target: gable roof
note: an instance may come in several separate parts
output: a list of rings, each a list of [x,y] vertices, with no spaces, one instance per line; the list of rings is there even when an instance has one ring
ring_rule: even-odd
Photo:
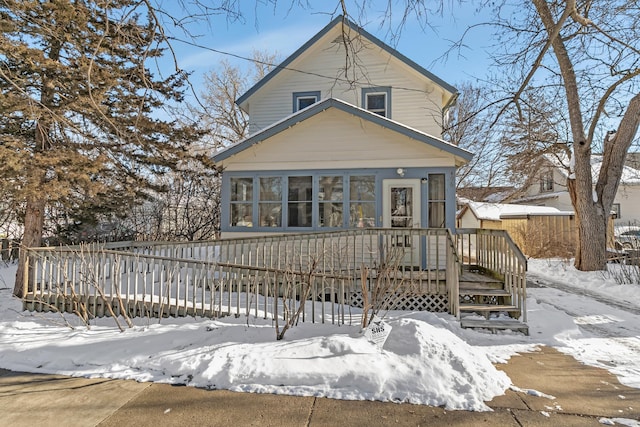
[[[236,100],[236,104],[240,105],[265,85],[272,79],[284,70],[302,54],[336,26],[341,24],[345,25],[370,41],[377,46],[422,75],[440,86],[454,96],[458,93],[457,89],[399,52],[343,16],[341,15],[335,18],[325,27],[265,76],[246,92]]]
[[[289,128],[330,108],[334,108],[398,133],[446,152],[456,157],[463,162],[467,162],[473,157],[472,153],[445,141],[382,116],[335,98],[327,98],[295,113],[250,136],[245,139],[214,154],[213,158],[215,162],[220,162],[233,156],[256,144],[260,143]]]

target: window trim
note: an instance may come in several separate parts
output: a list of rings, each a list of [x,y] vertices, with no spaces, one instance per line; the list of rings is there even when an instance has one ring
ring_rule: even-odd
[[[353,176],[373,176],[376,195],[378,191],[378,173],[370,170],[347,171],[343,170],[324,170],[318,171],[298,170],[274,172],[245,174],[236,172],[231,173],[227,179],[223,180],[223,187],[228,188],[222,201],[227,207],[223,212],[222,219],[222,231],[234,232],[251,230],[256,232],[269,231],[321,231],[347,229],[351,227],[350,220],[348,213],[352,202],[349,192],[350,181]],[[312,187],[311,200],[305,201],[311,203],[312,215],[310,227],[289,225],[289,205],[291,201],[289,197],[289,180],[293,177],[305,177],[310,175]],[[342,205],[342,219],[341,223],[333,227],[319,225],[319,210],[322,202],[318,198],[320,187],[320,179],[327,176],[340,177],[343,192],[341,200],[336,202]],[[282,178],[281,223],[279,227],[260,226],[260,206],[262,202],[259,195],[261,178]],[[230,221],[232,201],[231,187],[230,182],[235,178],[251,178],[253,183],[252,201],[245,202],[249,204],[252,212],[251,225],[231,225]],[[369,202],[374,206],[375,213],[379,210],[377,198]],[[276,204],[275,200],[268,203]]]
[[[385,114],[379,116],[385,117],[391,119],[391,87],[370,87],[368,88],[362,88],[361,93],[362,94],[361,103],[362,108],[375,114],[379,114],[368,109],[368,95],[374,95],[385,94]]]
[[[447,177],[445,173],[428,173],[427,186],[426,190],[427,194],[427,227],[431,228],[446,228],[447,214]],[[435,219],[431,217],[432,207],[442,204],[444,217],[444,223],[442,223],[437,227],[433,223]],[[431,198],[431,189],[436,177],[442,177],[442,184],[443,198]]]
[[[293,92],[293,106],[292,110],[294,113],[300,110],[299,107],[299,100],[304,99],[311,98],[315,98],[314,104],[320,101],[321,93],[320,91],[304,91],[302,92]]]

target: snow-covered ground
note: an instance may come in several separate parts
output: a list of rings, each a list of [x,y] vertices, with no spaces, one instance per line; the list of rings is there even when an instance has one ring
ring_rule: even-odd
[[[518,352],[532,351],[539,345],[550,345],[585,363],[611,370],[625,386],[640,387],[640,285],[618,285],[609,275],[577,272],[569,263],[558,260],[530,260],[528,277],[544,286],[529,288],[528,309],[529,337],[516,333],[493,334],[482,331],[462,330],[453,316],[423,312],[388,312],[383,319],[392,329],[381,351],[363,336],[358,325],[301,324],[288,331],[283,341],[276,341],[274,328],[269,320],[252,318],[193,319],[135,319],[135,327],[121,333],[111,318],[93,320],[88,330],[73,314],[63,316],[75,329],[65,325],[60,314],[22,312],[20,301],[10,296],[16,266],[0,267],[0,367],[11,370],[186,384],[194,386],[241,391],[329,397],[343,399],[395,401],[444,406],[449,409],[488,410],[484,402],[504,393],[512,385],[506,374],[496,369],[491,362],[505,361]]]

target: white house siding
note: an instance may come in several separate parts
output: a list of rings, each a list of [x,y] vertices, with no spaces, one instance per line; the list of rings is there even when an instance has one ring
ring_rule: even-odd
[[[620,225],[635,224],[640,225],[640,186],[636,185],[625,185],[621,184],[618,189],[614,202],[620,204],[620,212],[621,216],[615,220],[615,225]]]
[[[553,207],[563,211],[573,211],[573,207],[567,190],[566,183],[567,175],[552,165],[548,166],[553,168],[553,191],[540,192],[540,182],[543,169],[540,170],[530,186],[526,188],[524,196],[520,199],[513,201],[512,203],[536,206],[542,206]]]
[[[481,221],[473,214],[472,209],[466,208],[462,216],[457,219],[457,228],[481,228]]]
[[[366,47],[358,51],[357,63],[367,64],[366,69],[354,67],[349,69],[348,78],[357,82],[356,89],[344,80],[345,55],[343,45],[332,42],[340,34],[335,30],[325,36],[322,42],[300,55],[296,60],[249,98],[250,133],[254,133],[293,113],[293,92],[321,91],[321,98],[333,97],[361,107],[361,87],[391,87],[391,119],[437,137],[441,136],[442,111],[444,91],[437,85],[420,75],[373,44],[367,43]]]
[[[448,167],[455,166],[454,157],[448,153],[385,128],[336,109],[329,109],[272,137],[267,141],[255,144],[234,156],[222,165],[227,171],[246,171],[325,169],[333,169],[421,167]]]

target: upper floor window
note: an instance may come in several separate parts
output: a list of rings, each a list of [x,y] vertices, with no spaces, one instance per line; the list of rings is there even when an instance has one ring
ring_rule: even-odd
[[[374,87],[370,88],[362,88],[362,104],[366,110],[367,110],[387,118],[391,118],[391,107],[390,103],[391,97],[391,89],[388,87]]]
[[[550,192],[554,191],[554,184],[553,171],[551,170],[546,170],[541,173],[540,178],[540,191],[541,193],[546,192]]]
[[[293,92],[293,112],[299,111],[319,101],[320,99],[320,91],[310,91],[306,92]]]

